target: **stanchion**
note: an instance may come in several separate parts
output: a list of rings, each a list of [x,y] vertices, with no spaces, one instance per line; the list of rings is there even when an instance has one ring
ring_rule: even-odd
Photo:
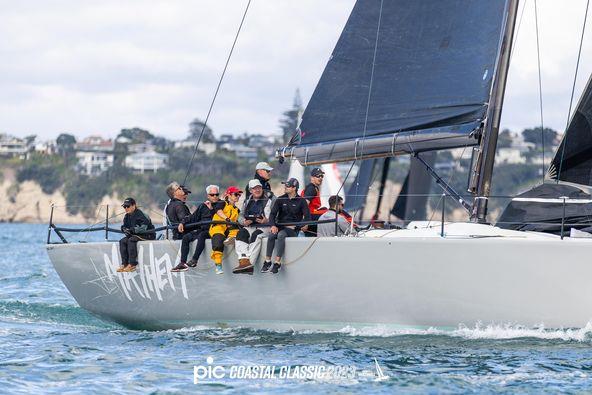
[[[47,244],[50,244],[51,234],[51,233],[53,222],[54,205],[52,202],[51,207],[50,217],[49,221],[47,239]]]
[[[565,239],[564,238],[564,231],[565,219],[566,197],[564,196],[562,197],[563,201],[563,211],[561,225],[561,240]]]
[[[106,208],[105,226],[105,240],[108,240],[109,224],[109,206],[107,203]]]
[[[444,230],[445,212],[445,207],[446,195],[444,192],[442,195],[442,204],[441,223],[441,237],[444,237]]]

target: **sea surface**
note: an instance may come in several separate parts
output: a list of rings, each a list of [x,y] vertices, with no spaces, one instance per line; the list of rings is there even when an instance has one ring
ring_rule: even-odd
[[[546,329],[480,325],[472,328],[462,327],[450,330],[424,329],[390,329],[383,327],[360,329],[344,328],[331,332],[253,330],[244,328],[218,329],[199,327],[157,332],[133,331],[95,318],[80,308],[59,279],[44,250],[47,225],[0,224],[0,393],[188,393],[232,393],[236,392],[291,393],[497,393],[592,392],[592,324],[580,329],[550,330]],[[339,377],[278,377],[282,370],[290,368],[292,373],[310,365],[355,368],[355,375]],[[228,377],[233,366],[261,366],[273,366],[276,377],[253,379]],[[224,378],[201,379],[194,385],[194,366],[208,367],[221,366],[226,374]],[[376,365],[381,368],[383,377],[379,380]],[[71,239],[88,240],[87,235]]]

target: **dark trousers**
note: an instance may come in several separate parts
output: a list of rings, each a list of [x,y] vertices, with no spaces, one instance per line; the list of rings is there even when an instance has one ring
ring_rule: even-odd
[[[284,228],[276,234],[271,233],[268,238],[267,245],[266,256],[272,257],[273,251],[277,241],[276,258],[282,258],[285,250],[285,238],[290,237],[297,237],[297,233],[294,229],[288,228]]]
[[[305,237],[317,237],[317,224],[309,224],[307,230],[308,231],[304,231]],[[318,214],[311,214],[311,220],[315,221],[319,219],[320,215]]]
[[[189,253],[190,243],[197,239],[196,247],[192,259],[197,260],[203,251],[205,247],[205,240],[210,238],[209,231],[205,230],[201,231],[195,230],[197,231],[192,231],[182,237],[181,248],[181,257],[180,262],[187,263],[187,258]]]
[[[137,236],[133,235],[131,236],[127,236],[120,239],[119,244],[120,248],[121,260],[122,264],[125,265],[129,264],[135,266],[138,264],[137,242],[141,239]]]
[[[264,232],[260,229],[255,230],[252,234],[249,234],[249,231],[244,228],[241,228],[237,234],[236,239],[237,241],[241,241],[250,244],[254,242],[256,240],[257,236],[263,233]]]
[[[211,236],[212,244],[212,250],[214,251],[223,252],[224,250],[224,241],[227,237],[226,234],[216,233],[215,234]]]

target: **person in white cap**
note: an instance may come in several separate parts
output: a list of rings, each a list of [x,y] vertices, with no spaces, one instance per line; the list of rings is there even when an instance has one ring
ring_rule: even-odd
[[[270,231],[268,227],[260,226],[268,223],[273,199],[265,196],[261,182],[257,179],[253,179],[249,181],[247,190],[251,193],[244,203],[239,218],[239,223],[244,226],[239,231],[236,237],[235,244],[235,248],[239,261],[238,266],[233,269],[233,273],[253,273],[253,262],[256,261],[259,255],[263,238],[268,236]]]
[[[269,182],[273,168],[266,162],[260,162],[256,164],[254,179],[258,180],[261,184],[264,194],[267,198],[271,198],[274,196],[271,190],[271,186]],[[248,186],[245,188],[246,192],[245,199],[248,199],[251,193]]]

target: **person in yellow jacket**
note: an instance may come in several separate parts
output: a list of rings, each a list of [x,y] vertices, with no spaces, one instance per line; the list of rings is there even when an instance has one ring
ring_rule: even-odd
[[[216,268],[216,274],[223,274],[222,264],[224,248],[224,241],[228,238],[235,238],[239,230],[237,226],[222,224],[212,224],[209,231],[212,247],[211,259],[215,262]],[[213,216],[212,221],[218,221],[237,222],[240,210],[236,206],[243,192],[237,186],[231,186],[226,189],[224,200],[217,203],[215,207],[216,212]]]

